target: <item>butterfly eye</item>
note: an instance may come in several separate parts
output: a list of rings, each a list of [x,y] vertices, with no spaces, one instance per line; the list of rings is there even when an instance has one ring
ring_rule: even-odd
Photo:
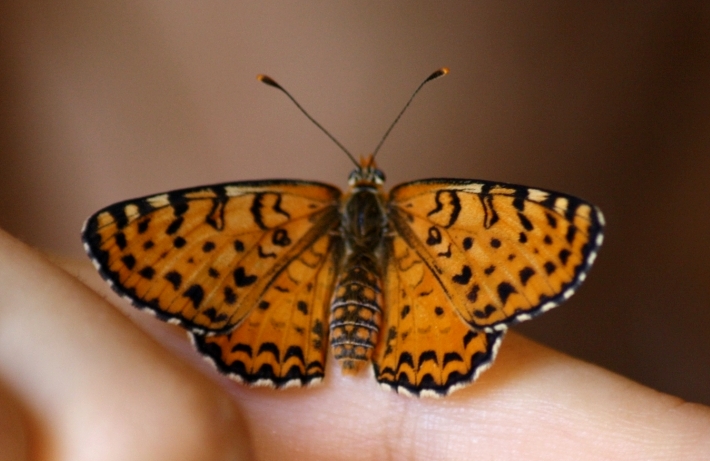
[[[362,179],[362,175],[360,170],[356,169],[351,172],[348,178],[348,184],[352,186],[354,185]]]
[[[383,184],[385,181],[385,176],[384,172],[378,169],[375,169],[373,173],[374,182],[377,184]]]

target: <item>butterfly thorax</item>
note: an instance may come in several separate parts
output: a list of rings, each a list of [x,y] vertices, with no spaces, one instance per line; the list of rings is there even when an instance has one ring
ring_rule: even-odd
[[[377,343],[382,317],[382,274],[381,259],[387,220],[383,205],[383,195],[377,183],[360,181],[353,186],[351,194],[344,201],[341,219],[341,233],[345,242],[345,253],[331,306],[330,329],[334,357],[340,362],[344,373],[354,373],[371,360],[373,349]]]

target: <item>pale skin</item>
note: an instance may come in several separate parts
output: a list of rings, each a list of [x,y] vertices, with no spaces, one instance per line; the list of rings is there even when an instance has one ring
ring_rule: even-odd
[[[521,459],[630,460],[710,459],[710,409],[655,391],[593,365],[574,359],[509,332],[494,365],[474,384],[444,399],[414,399],[381,390],[367,372],[354,377],[342,377],[336,363],[329,363],[325,382],[316,388],[283,390],[249,389],[219,376],[192,351],[182,332],[127,307],[102,282],[87,263],[64,264],[65,271],[34,250],[0,230],[0,460],[264,460],[473,459]]]

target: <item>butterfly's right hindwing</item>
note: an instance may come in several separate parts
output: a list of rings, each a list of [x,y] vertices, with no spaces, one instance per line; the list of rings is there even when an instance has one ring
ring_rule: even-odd
[[[417,252],[396,232],[387,239],[385,279],[385,302],[386,308],[380,340],[373,358],[376,378],[383,385],[398,392],[410,395],[441,397],[475,380],[494,360],[504,332],[489,332],[474,330],[460,318],[457,308],[441,286],[436,275]]]

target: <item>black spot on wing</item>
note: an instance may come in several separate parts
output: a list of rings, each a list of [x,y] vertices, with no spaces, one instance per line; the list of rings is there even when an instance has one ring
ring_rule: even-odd
[[[168,201],[173,208],[173,212],[174,216],[179,217],[186,213],[189,209],[189,205],[186,198],[183,193],[179,192],[172,192],[168,194]]]
[[[533,226],[529,219],[523,213],[519,212],[518,213],[518,217],[521,224],[525,230],[530,231],[533,229]]]
[[[242,352],[246,354],[250,357],[252,356],[253,352],[252,348],[250,345],[242,343],[237,343],[231,348],[231,352],[235,353],[238,352]]]
[[[400,354],[397,365],[397,369],[399,370],[403,364],[407,364],[408,365],[413,369],[414,369],[414,363],[412,355],[408,352],[404,352]]]
[[[114,235],[114,239],[116,244],[119,248],[120,250],[124,250],[125,249],[127,245],[127,241],[124,233],[122,232],[118,232]]]
[[[487,184],[482,188],[482,192],[478,195],[484,212],[484,227],[487,229],[491,227],[499,221],[499,217],[493,205],[493,196],[489,194],[491,185]]]
[[[418,387],[420,391],[425,389],[438,391],[441,387],[430,373],[426,373],[421,377]]]
[[[139,234],[141,234],[145,233],[148,229],[150,222],[150,218],[146,218],[139,222],[138,225],[137,230]]]
[[[565,237],[568,243],[571,244],[573,243],[575,236],[577,232],[577,227],[574,225],[570,225],[568,228],[567,232]]]
[[[274,382],[276,378],[276,374],[273,369],[272,365],[267,363],[263,363],[256,373],[250,376],[253,379],[258,380],[262,379],[267,380]],[[272,344],[274,343],[269,343]]]
[[[412,384],[409,379],[408,375],[404,372],[400,372],[397,378],[397,385],[406,388],[411,388]]]
[[[271,342],[265,342],[260,345],[257,355],[260,355],[264,353],[270,353],[274,356],[277,361],[280,361],[280,352],[278,347],[275,343]]]
[[[518,292],[510,283],[506,282],[501,282],[497,287],[498,295],[503,305],[505,305],[510,295]]]
[[[463,357],[462,359],[461,355],[456,352],[449,352],[444,355],[444,357],[442,363],[442,367],[446,367],[447,364],[454,361],[459,362],[463,362]]]
[[[471,279],[472,275],[471,267],[464,265],[461,270],[461,273],[456,275],[451,278],[456,283],[463,285],[467,285]]]
[[[305,366],[305,359],[302,348],[295,345],[289,347],[284,355],[283,361],[286,362],[289,358],[294,357],[298,358],[301,363]]]
[[[228,200],[228,197],[224,188],[225,187],[216,187],[211,190],[217,195],[212,200],[212,207],[206,219],[207,224],[208,224],[216,230],[221,231],[224,227],[224,207]]]
[[[121,260],[125,267],[131,270],[135,267],[136,261],[135,257],[131,254],[127,254],[122,257]]]
[[[568,203],[566,213],[565,211],[565,216],[568,221],[573,221],[575,217],[576,212],[579,207],[583,202],[578,198],[570,196],[566,196]]]
[[[471,341],[476,338],[478,334],[475,332],[471,330],[469,330],[466,334],[463,339],[463,345],[465,349]]]
[[[284,247],[292,243],[286,230],[282,229],[277,229],[274,233],[272,237],[272,243],[275,245]]]
[[[548,194],[548,196],[543,200],[539,202],[541,205],[550,210],[556,210],[555,203],[558,197],[557,195],[553,194]]]
[[[255,195],[250,210],[255,223],[262,229],[268,229],[263,220],[263,204],[264,198],[268,195],[275,196],[275,203],[270,209],[276,213],[279,214],[290,220],[290,214],[281,208],[282,194],[271,192],[263,192]]]
[[[528,281],[535,273],[534,269],[530,267],[524,267],[524,268],[520,270],[519,274],[520,280],[522,285],[525,286]]]
[[[456,222],[461,210],[460,200],[456,191],[450,190],[438,190],[435,196],[435,201],[436,205],[435,209],[429,212],[426,216],[430,216],[443,210],[443,204],[441,198],[444,194],[448,195],[451,208],[449,216],[449,222],[444,226],[449,228]]]
[[[463,247],[465,250],[469,250],[473,245],[474,241],[473,238],[469,237],[465,237],[463,241]]]
[[[164,277],[168,282],[170,282],[174,289],[174,290],[178,290],[180,287],[182,282],[182,278],[181,274],[176,271],[172,271],[167,273]]]
[[[229,305],[233,305],[237,300],[237,296],[233,289],[229,286],[225,286],[223,291],[225,302],[225,303]]]
[[[557,227],[557,219],[549,213],[545,213],[547,221],[550,226],[550,227],[555,228]]]
[[[405,305],[402,309],[400,315],[402,319],[406,318],[407,316],[410,312],[410,307],[409,305]]]
[[[440,233],[439,229],[434,226],[433,226],[429,228],[428,232],[428,236],[426,241],[427,245],[432,246],[439,244],[442,240],[441,231]]]
[[[491,305],[492,304],[487,304],[483,310],[475,310],[473,313],[474,316],[480,319],[486,319],[492,315],[496,310],[495,306]]]
[[[183,296],[189,299],[193,304],[195,309],[198,309],[204,297],[204,290],[201,285],[197,284],[193,284],[184,291]]]
[[[563,265],[566,265],[569,257],[571,253],[568,249],[563,249],[559,252],[558,256]]]
[[[433,350],[429,350],[421,353],[419,357],[418,364],[418,368],[420,369],[423,363],[427,361],[432,361],[436,364],[438,364],[438,359],[435,351]]]
[[[118,206],[107,211],[113,217],[115,224],[118,229],[122,229],[126,227],[128,223],[128,218],[125,213],[125,208],[122,206]]]
[[[155,270],[150,266],[146,266],[138,272],[140,276],[148,280],[151,280],[155,274]]]
[[[204,310],[202,313],[205,316],[210,319],[211,322],[222,322],[228,318],[228,316],[224,313],[218,313],[216,309],[213,307],[208,307],[210,308]]]
[[[474,303],[477,301],[478,293],[481,287],[477,284],[475,284],[472,288],[467,295],[467,299],[471,302]]]
[[[235,283],[237,287],[244,287],[249,286],[256,282],[258,276],[254,275],[247,275],[245,270],[243,267],[239,267],[235,269],[233,274]]]
[[[167,228],[165,232],[169,235],[173,235],[174,234],[179,230],[182,225],[184,221],[184,217],[183,216],[179,216],[173,220]]]

